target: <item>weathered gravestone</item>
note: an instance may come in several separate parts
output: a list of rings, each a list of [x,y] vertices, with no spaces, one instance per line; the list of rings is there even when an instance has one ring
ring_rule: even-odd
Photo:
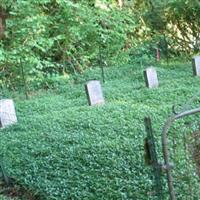
[[[153,67],[149,67],[144,70],[144,75],[146,86],[149,88],[154,88],[158,87],[159,83],[158,81],[156,69]]]
[[[105,103],[101,86],[100,81],[96,80],[92,80],[88,82],[87,82],[85,86],[85,88],[88,100],[89,105],[91,106],[103,104]]]
[[[16,115],[15,108],[13,100],[9,99],[2,99],[4,100],[0,100],[0,128],[4,128],[12,124],[17,123],[17,119]]]
[[[200,56],[194,56],[192,59],[193,74],[195,76],[200,76]]]

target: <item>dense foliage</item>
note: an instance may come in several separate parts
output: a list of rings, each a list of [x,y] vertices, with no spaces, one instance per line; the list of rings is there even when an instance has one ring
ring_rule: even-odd
[[[107,55],[102,58],[105,62],[107,59],[110,63],[127,62],[127,53],[125,47],[128,36],[128,32],[132,31],[134,27],[134,20],[125,11],[119,12],[114,9],[108,11],[104,9],[103,10],[88,3],[77,3],[62,0],[58,1],[33,1],[18,1],[14,4],[8,4],[7,9],[8,14],[5,38],[1,42],[1,68],[3,81],[14,88],[21,82],[24,85],[22,77],[24,75],[28,82],[34,81],[37,85],[44,81],[48,83],[48,78],[60,75],[67,77],[71,73],[82,73],[84,69],[96,63],[100,59],[100,55]]]
[[[162,159],[160,139],[161,127],[171,110],[173,104],[179,105],[199,90],[199,79],[192,77],[192,73],[188,64],[157,62],[160,87],[154,90],[149,90],[144,87],[143,70],[146,65],[155,64],[156,51],[161,50],[161,58],[169,59],[178,56],[190,57],[200,51],[200,1],[194,0],[89,0],[0,0],[0,96],[4,98],[11,96],[15,99],[19,123],[7,129],[0,130],[0,147],[8,172],[19,184],[24,186],[42,199],[54,200],[71,199],[131,199],[156,200],[152,169],[145,165],[143,141],[146,136],[142,119],[148,115],[152,117],[159,154],[159,159]],[[197,118],[188,118],[184,121],[177,123],[170,134],[170,149],[174,152],[172,157],[176,165],[174,172],[175,185],[178,199],[189,198],[199,199],[199,179],[194,178],[196,168],[200,168],[198,159],[194,161],[194,152],[199,153],[199,143],[192,138],[191,132],[199,127]],[[83,85],[89,79],[101,79],[102,71],[99,67],[104,67],[106,82],[103,87],[107,105],[92,108],[88,107]],[[14,91],[25,89],[26,95],[32,97],[27,101],[23,101],[20,95]],[[167,192],[166,181],[163,176],[163,189],[164,199],[167,199]],[[0,195],[0,199],[11,199]],[[186,139],[191,144],[185,144]],[[187,188],[192,185],[192,191]],[[185,149],[180,145],[184,143]],[[194,103],[199,104],[199,99]],[[178,111],[180,106],[175,106]],[[35,92],[40,88],[41,92]]]
[[[176,111],[180,110],[179,105],[184,103],[199,90],[200,79],[192,77],[192,70],[190,65],[183,63],[157,66],[160,88],[151,90],[146,88],[143,79],[143,67],[139,65],[132,65],[106,68],[106,82],[103,87],[106,102],[105,106],[92,107],[88,106],[83,84],[87,79],[100,79],[100,69],[88,70],[83,74],[77,76],[76,84],[71,81],[67,84],[52,91],[34,93],[32,98],[26,102],[17,95],[13,94],[16,104],[19,124],[0,131],[0,148],[3,155],[6,168],[10,176],[35,193],[39,194],[42,200],[86,199],[137,199],[144,200],[149,199],[156,200],[152,178],[153,174],[150,166],[145,165],[143,144],[146,134],[143,122],[144,117],[151,116],[158,150],[161,154],[161,130],[165,120],[172,111],[172,105],[176,104]],[[177,154],[174,160],[176,166],[176,192],[178,199],[191,198],[198,199],[199,193],[199,182],[194,179],[195,168],[190,172],[187,164],[191,153],[184,154],[183,133],[187,134],[187,126],[192,121],[192,126],[189,131],[195,129],[194,122],[199,122],[193,118],[175,124],[170,133],[170,147],[175,138],[176,147],[169,152],[176,150]],[[165,183],[163,193],[168,200]],[[193,187],[192,192],[188,188],[190,183]],[[199,97],[195,103],[199,105]],[[163,161],[161,155],[159,160]],[[192,178],[192,182],[187,182]]]
[[[199,51],[199,18],[200,3],[196,0],[189,1],[181,0],[168,0],[164,1],[156,0],[128,0],[93,0],[89,1],[75,0],[68,1],[64,0],[21,0],[13,2],[12,0],[2,0],[0,10],[0,72],[1,85],[15,89],[20,86],[33,87],[50,87],[51,83],[57,81],[61,77],[67,79],[70,74],[82,73],[88,67],[103,65],[113,65],[127,63],[134,59],[138,59],[142,60],[154,57],[156,48],[162,49],[162,57],[168,57],[174,55],[179,55],[184,52],[190,54]]]

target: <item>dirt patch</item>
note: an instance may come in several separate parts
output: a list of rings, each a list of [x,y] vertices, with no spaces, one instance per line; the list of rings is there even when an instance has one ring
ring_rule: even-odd
[[[38,194],[35,194],[35,193],[31,191],[19,184],[16,184],[18,183],[14,180],[11,180],[9,185],[5,184],[5,182],[4,181],[0,181],[0,194],[8,197],[12,199],[12,198],[15,199],[34,200],[39,200],[41,199]]]

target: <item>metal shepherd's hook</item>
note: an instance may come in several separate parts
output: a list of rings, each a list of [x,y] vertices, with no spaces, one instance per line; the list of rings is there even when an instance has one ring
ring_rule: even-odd
[[[190,110],[182,111],[178,113],[174,112],[174,114],[169,117],[165,123],[162,132],[162,147],[164,159],[164,163],[166,168],[167,175],[168,187],[170,196],[170,200],[176,200],[175,192],[173,184],[173,179],[171,169],[172,171],[170,160],[170,155],[168,145],[168,134],[169,130],[173,123],[174,122],[178,119],[182,118],[189,115],[195,114],[200,112],[200,107],[198,108],[192,109]]]

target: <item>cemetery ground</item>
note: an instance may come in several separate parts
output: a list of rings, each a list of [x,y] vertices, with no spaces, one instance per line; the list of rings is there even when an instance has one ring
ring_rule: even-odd
[[[151,117],[156,140],[157,150],[161,161],[163,160],[161,154],[161,131],[165,121],[172,112],[172,106],[179,110],[179,105],[185,104],[187,100],[199,91],[200,78],[193,76],[191,63],[172,62],[168,65],[164,63],[157,63],[155,66],[157,70],[160,87],[153,89],[146,88],[143,76],[143,71],[145,67],[138,64],[116,67],[105,68],[106,83],[101,83],[105,100],[105,105],[89,107],[83,85],[89,80],[96,79],[101,81],[101,70],[97,68],[91,69],[81,75],[77,75],[75,80],[68,80],[68,84],[60,85],[53,90],[35,92],[27,101],[20,95],[12,94],[16,107],[18,123],[5,129],[0,130],[0,147],[4,160],[4,165],[9,176],[33,194],[43,200],[90,199],[134,199],[141,200],[154,199],[152,185],[152,167],[145,164],[144,153],[144,139],[146,135],[144,124],[144,117],[149,116]],[[23,195],[18,197],[0,197],[3,200],[9,200],[14,198],[23,199]],[[177,132],[181,130],[181,121],[172,130]],[[163,192],[167,200],[167,191],[166,182],[164,181]],[[179,190],[178,194],[180,200],[185,195]],[[187,173],[182,166],[182,173]],[[194,103],[198,105],[198,101]]]

